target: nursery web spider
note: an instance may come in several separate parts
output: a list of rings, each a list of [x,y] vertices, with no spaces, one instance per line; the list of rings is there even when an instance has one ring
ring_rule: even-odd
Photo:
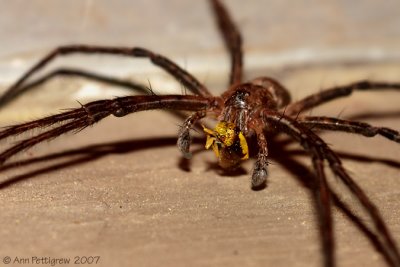
[[[177,145],[185,158],[190,158],[191,129],[196,126],[201,126],[207,138],[206,148],[213,148],[219,164],[224,169],[233,170],[249,157],[250,152],[257,155],[251,177],[251,187],[255,190],[265,188],[268,174],[268,144],[276,133],[284,133],[300,144],[311,158],[314,174],[314,185],[325,266],[335,266],[334,245],[331,202],[337,201],[337,196],[328,183],[325,174],[324,163],[328,163],[330,169],[339,180],[343,182],[368,212],[374,225],[368,237],[385,259],[389,266],[400,266],[400,253],[378,210],[366,194],[353,180],[343,166],[339,158],[316,132],[316,130],[341,131],[372,137],[378,135],[400,144],[400,135],[398,131],[384,127],[376,127],[362,122],[346,120],[334,117],[304,116],[303,112],[333,100],[351,95],[354,91],[400,89],[400,83],[379,82],[366,80],[326,89],[298,101],[292,102],[290,95],[282,84],[270,77],[259,77],[246,82],[243,81],[243,62],[242,39],[240,33],[223,4],[218,0],[210,0],[218,25],[231,59],[230,86],[221,96],[215,96],[198,80],[168,58],[143,48],[135,47],[115,47],[80,45],[61,46],[48,54],[28,71],[10,87],[0,99],[1,105],[9,102],[26,89],[29,78],[57,57],[72,54],[107,54],[148,59],[154,64],[170,74],[188,89],[191,94],[179,95],[158,95],[154,94],[120,97],[114,99],[94,101],[64,112],[32,121],[6,127],[0,132],[0,139],[15,137],[33,129],[40,130],[37,134],[17,142],[0,153],[0,162],[4,163],[14,155],[35,145],[69,132],[78,132],[111,115],[118,117],[141,111],[155,109],[192,112],[179,129]],[[200,122],[207,117],[217,120],[215,128],[209,128]],[[256,141],[258,152],[251,151],[248,144],[251,139]],[[87,74],[78,72],[64,71],[64,74],[83,76]],[[46,79],[35,82],[41,83]]]

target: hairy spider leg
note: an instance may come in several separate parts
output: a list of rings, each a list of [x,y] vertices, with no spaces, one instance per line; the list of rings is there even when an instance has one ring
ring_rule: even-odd
[[[149,58],[152,63],[160,67],[171,75],[191,91],[195,94],[203,96],[211,96],[211,94],[205,86],[189,73],[164,56],[154,53],[146,49],[137,47],[112,47],[102,46],[80,45],[69,45],[65,46],[61,46],[52,51],[48,54],[32,67],[19,79],[10,87],[5,92],[0,99],[0,106],[4,102],[8,102],[23,83],[35,73],[44,67],[50,62],[60,55],[66,55],[79,53],[82,54],[107,54],[124,56]]]
[[[382,254],[382,255],[388,264],[388,266],[398,266],[393,260],[392,253],[388,253],[386,248],[379,238],[374,232],[370,230],[366,223],[364,219],[360,218],[360,216],[356,215],[352,209],[344,202],[340,198],[337,193],[328,186],[333,204],[346,216],[349,218],[349,222],[353,223],[357,228],[360,231],[367,237],[371,245],[374,246],[377,251]],[[289,164],[291,168],[286,169],[296,175],[301,174],[301,180],[310,190],[313,194],[314,199],[316,200],[318,196],[315,189],[316,185],[314,178],[315,174],[305,166],[294,159],[289,157],[279,156],[274,159],[284,166]]]
[[[330,267],[335,266],[334,247],[333,226],[330,191],[328,187],[323,165],[324,157],[323,153],[319,146],[324,146],[325,144],[320,138],[305,128],[299,125],[291,118],[270,110],[264,110],[261,114],[265,123],[272,123],[277,129],[282,130],[302,145],[305,150],[312,156],[312,162],[316,177],[315,183],[317,188],[316,195],[317,207],[320,223],[320,231],[323,242],[324,263],[326,267]]]
[[[289,104],[286,109],[286,115],[296,115],[302,112],[330,101],[338,98],[347,96],[352,95],[353,91],[380,90],[400,90],[400,83],[378,82],[364,80],[362,81],[355,82],[348,85],[339,86],[327,89],[311,95],[293,103]]]
[[[218,25],[225,44],[230,54],[231,60],[231,69],[229,83],[231,85],[240,83],[242,79],[243,57],[241,35],[226,9],[219,1],[215,0],[210,1]],[[179,131],[177,145],[185,158],[191,158],[192,154],[188,151],[191,143],[190,130],[198,121],[206,116],[206,113],[198,112],[193,114],[185,120]],[[238,134],[240,142],[239,145],[246,158],[248,158],[248,150],[246,141],[242,133]],[[219,150],[214,141],[212,146],[215,153],[219,156]],[[210,131],[207,137],[208,142],[210,142]],[[204,126],[203,129],[207,129]]]
[[[229,52],[231,60],[231,68],[229,81],[229,85],[239,84],[242,80],[243,57],[242,46],[242,39],[239,31],[230,16],[226,9],[219,1],[215,0],[211,0],[211,2],[220,31],[221,35],[223,36],[225,45]]]
[[[331,150],[325,142],[309,129],[289,117],[270,110],[265,110],[262,117],[267,122],[273,123],[277,128],[282,130],[301,144],[305,150],[313,156],[313,164],[317,174],[320,172],[319,168],[323,168],[323,163],[320,158],[325,159],[329,164],[330,168],[335,175],[340,178],[343,182],[357,198],[369,214],[374,224],[376,230],[382,240],[384,246],[387,250],[389,256],[394,267],[400,265],[400,255],[398,249],[385,224],[378,210],[365,193],[353,180],[347,173],[343,167],[342,163],[338,156]],[[334,244],[333,246],[332,220],[329,215],[330,211],[330,195],[324,196],[325,192],[326,179],[325,182],[318,180],[321,197],[328,198],[329,202],[321,198],[321,204],[320,213],[322,217],[321,227],[322,235],[324,240],[325,266],[334,266],[333,252]],[[323,177],[318,175],[320,180]]]
[[[0,154],[0,163],[3,163],[12,156],[21,151],[29,148],[45,140],[49,140],[71,131],[79,131],[101,120],[110,115],[121,117],[136,112],[153,109],[167,109],[178,110],[197,111],[209,108],[213,105],[213,99],[207,98],[201,96],[185,95],[164,95],[160,96],[154,95],[146,96],[133,96],[121,97],[110,100],[101,100],[88,103],[78,108],[57,115],[51,116],[31,122],[23,124],[8,127],[4,130],[0,132],[0,140],[8,136],[15,135],[31,130],[38,127],[44,128],[54,124],[64,123],[52,129],[32,137],[23,140],[6,150]]]
[[[327,130],[335,131],[339,131],[358,134],[362,135],[366,137],[373,137],[379,135],[384,137],[390,140],[395,142],[400,143],[400,134],[398,131],[385,127],[376,127],[364,122],[354,121],[322,116],[308,116],[303,118],[298,118],[298,122],[302,125],[306,126],[310,129]]]
[[[66,68],[60,68],[29,82],[26,82],[17,87],[15,87],[0,97],[0,109],[5,107],[8,104],[16,99],[23,94],[36,88],[50,80],[56,77],[62,76],[71,77],[78,77],[99,82],[110,85],[122,87],[126,88],[135,92],[146,94],[152,94],[153,92],[149,90],[149,88],[143,85],[130,81],[119,79],[101,74],[90,72],[85,70]]]

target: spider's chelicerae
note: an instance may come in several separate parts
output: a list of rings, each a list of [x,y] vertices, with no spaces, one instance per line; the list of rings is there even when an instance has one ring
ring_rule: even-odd
[[[177,145],[185,158],[190,158],[191,129],[196,126],[201,126],[207,139],[205,147],[213,150],[221,167],[227,170],[233,170],[250,157],[250,151],[256,158],[251,177],[251,187],[256,190],[264,188],[268,175],[268,144],[275,134],[284,133],[300,144],[309,155],[312,161],[314,176],[313,187],[315,192],[325,266],[334,266],[334,241],[331,206],[331,202],[340,203],[339,199],[328,183],[325,174],[324,162],[338,179],[343,182],[368,212],[373,223],[373,227],[367,227],[362,221],[358,221],[365,234],[383,256],[389,266],[400,266],[400,253],[378,210],[366,194],[353,180],[343,166],[339,158],[315,131],[325,130],[349,132],[370,137],[379,135],[400,144],[400,135],[398,131],[383,127],[375,127],[365,123],[341,119],[333,117],[305,116],[303,112],[333,100],[350,95],[355,91],[368,90],[400,89],[400,83],[377,82],[365,80],[323,90],[293,103],[288,92],[278,81],[268,77],[259,77],[246,82],[242,81],[242,42],[240,34],[227,11],[219,0],[210,0],[220,30],[231,58],[230,87],[220,96],[214,96],[205,86],[189,73],[167,58],[143,48],[72,45],[59,47],[47,55],[21,77],[16,83],[12,85],[0,99],[1,104],[9,102],[29,87],[45,81],[48,77],[28,84],[26,80],[58,56],[78,53],[89,54],[100,53],[146,58],[181,82],[191,93],[183,95],[158,95],[154,94],[120,97],[114,99],[94,101],[56,115],[4,128],[0,133],[0,139],[17,136],[33,129],[38,129],[40,133],[19,141],[0,153],[0,163],[7,161],[14,155],[37,144],[69,132],[77,132],[109,116],[122,117],[135,112],[156,109],[192,112],[180,128]],[[87,76],[91,74],[77,71],[62,70],[57,73],[80,76]],[[202,124],[203,118],[212,118],[217,120],[215,127],[210,128]],[[254,140],[258,151],[251,151],[250,140]]]

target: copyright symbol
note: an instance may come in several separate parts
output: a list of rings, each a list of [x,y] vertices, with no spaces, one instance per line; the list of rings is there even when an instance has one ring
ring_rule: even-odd
[[[5,264],[9,264],[11,262],[11,258],[8,256],[7,256],[3,258],[3,263]]]

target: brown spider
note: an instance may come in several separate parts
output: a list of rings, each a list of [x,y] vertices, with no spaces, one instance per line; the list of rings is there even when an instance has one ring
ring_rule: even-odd
[[[222,35],[231,58],[230,88],[219,97],[213,96],[205,86],[194,77],[167,58],[142,48],[114,47],[79,45],[62,46],[51,52],[28,71],[14,84],[6,92],[0,99],[1,104],[7,103],[32,86],[43,82],[55,74],[70,74],[78,76],[91,76],[85,72],[61,70],[35,82],[26,85],[26,80],[58,56],[76,53],[92,54],[97,53],[147,58],[181,82],[193,94],[189,95],[145,95],[120,97],[110,100],[101,100],[88,103],[78,108],[40,119],[4,128],[0,133],[0,139],[16,136],[33,129],[44,130],[35,136],[26,138],[0,153],[0,163],[4,163],[14,155],[37,144],[54,138],[68,132],[77,132],[111,115],[121,117],[135,112],[156,109],[193,112],[185,121],[180,129],[177,144],[186,159],[191,157],[189,150],[191,142],[190,130],[204,118],[211,117],[218,121],[214,129],[202,126],[207,137],[206,148],[212,148],[218,159],[219,165],[226,170],[233,170],[249,157],[249,141],[255,138],[258,150],[257,157],[251,178],[251,187],[256,190],[265,188],[268,172],[268,142],[274,134],[283,132],[299,143],[311,157],[315,175],[314,186],[318,210],[325,266],[334,266],[334,238],[332,228],[331,202],[340,200],[330,187],[325,176],[324,162],[327,162],[334,175],[344,183],[369,213],[375,227],[375,231],[367,230],[368,236],[379,252],[383,255],[389,266],[400,266],[400,254],[393,239],[377,209],[364,192],[352,179],[343,167],[340,159],[315,132],[315,130],[326,130],[350,132],[370,137],[380,135],[390,140],[400,143],[400,132],[384,127],[375,127],[365,123],[330,117],[302,116],[301,113],[332,100],[350,95],[355,90],[400,89],[400,83],[373,82],[367,80],[327,89],[292,103],[289,93],[280,83],[270,77],[261,77],[242,83],[242,43],[240,33],[222,4],[217,0],[210,0]]]

